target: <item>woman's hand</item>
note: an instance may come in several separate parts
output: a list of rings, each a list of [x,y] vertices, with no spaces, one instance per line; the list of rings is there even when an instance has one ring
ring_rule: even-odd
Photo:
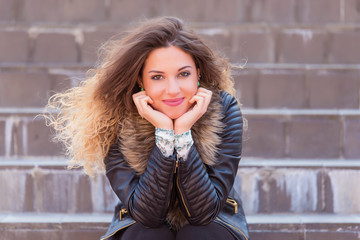
[[[173,120],[171,119],[167,116],[159,111],[155,110],[149,105],[153,103],[153,100],[148,96],[147,96],[145,91],[142,91],[132,95],[133,99],[133,100],[137,108],[139,115],[141,116],[150,122],[153,126],[157,128],[168,129],[173,130]]]
[[[209,90],[200,87],[197,92],[189,101],[190,105],[191,104],[195,103],[196,104],[185,113],[177,119],[175,121],[174,126],[175,134],[180,134],[185,132],[191,129],[191,128],[195,123],[195,122],[203,116],[207,110],[209,104],[212,96],[212,92]]]

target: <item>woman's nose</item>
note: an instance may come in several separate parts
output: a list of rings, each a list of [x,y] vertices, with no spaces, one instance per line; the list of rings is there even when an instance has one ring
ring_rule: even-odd
[[[178,83],[176,79],[169,79],[167,89],[167,94],[172,95],[176,95],[180,92],[180,88]]]

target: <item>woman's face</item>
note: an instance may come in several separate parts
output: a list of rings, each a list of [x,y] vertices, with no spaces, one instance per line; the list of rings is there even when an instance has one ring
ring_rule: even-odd
[[[192,56],[179,48],[174,46],[164,47],[151,51],[145,62],[142,78],[143,88],[145,89],[146,93],[153,101],[152,107],[157,110],[163,113],[172,119],[177,119],[191,108],[189,101],[197,92],[198,71]]]

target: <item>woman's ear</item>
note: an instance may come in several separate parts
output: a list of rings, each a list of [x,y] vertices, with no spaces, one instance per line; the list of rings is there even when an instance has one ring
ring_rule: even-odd
[[[138,77],[137,83],[139,87],[141,90],[142,91],[144,91],[144,87],[142,82],[141,77]]]
[[[141,89],[143,86],[143,85],[140,75],[137,80],[137,83]]]
[[[197,72],[198,80],[199,81],[201,77],[201,73],[199,68],[197,68]]]
[[[199,87],[199,82],[201,79],[201,75],[200,70],[201,69],[197,68],[197,73],[198,85]]]

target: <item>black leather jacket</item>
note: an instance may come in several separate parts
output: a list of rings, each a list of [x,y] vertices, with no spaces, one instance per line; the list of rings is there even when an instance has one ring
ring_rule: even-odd
[[[225,128],[221,136],[221,144],[218,146],[219,150],[216,163],[213,167],[203,164],[196,147],[192,146],[186,160],[176,158],[176,153],[169,157],[165,157],[155,144],[148,160],[145,172],[139,176],[124,159],[116,146],[111,147],[108,155],[104,160],[106,167],[106,174],[114,191],[121,201],[116,207],[113,220],[106,234],[100,239],[111,239],[115,235],[119,236],[121,230],[137,222],[145,226],[154,228],[166,223],[166,216],[174,198],[178,197],[182,212],[190,224],[197,225],[205,225],[213,221],[223,225],[239,239],[248,239],[248,232],[245,217],[240,200],[233,197],[232,188],[241,156],[242,136],[243,119],[239,108],[236,99],[223,91],[221,95]]]

